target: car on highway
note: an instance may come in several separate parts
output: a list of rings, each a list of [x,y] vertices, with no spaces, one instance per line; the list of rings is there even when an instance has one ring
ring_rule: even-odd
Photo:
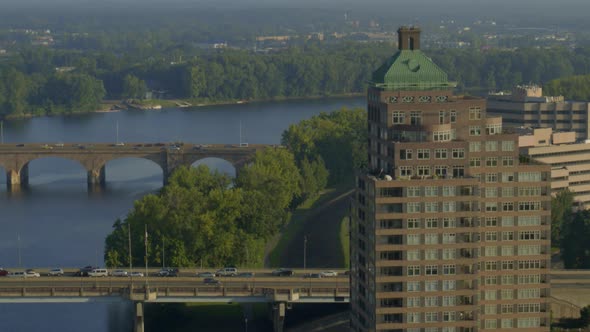
[[[338,275],[339,274],[335,271],[324,271],[322,272],[321,273],[322,277],[337,277]]]
[[[275,276],[291,276],[295,275],[294,271],[291,269],[283,268],[279,268],[279,269],[272,271],[272,275]]]
[[[303,276],[306,278],[323,278],[322,273],[309,273]]]
[[[4,277],[8,275],[9,273],[10,272],[2,268],[0,268],[0,277]]]
[[[108,275],[108,270],[103,268],[94,268],[96,269],[92,269],[88,274],[89,277],[107,277]]]
[[[115,269],[117,270],[113,270],[111,274],[114,277],[126,277],[128,276],[128,272],[124,270],[120,269]]]
[[[89,272],[96,268],[98,268],[90,265],[87,266],[83,267],[79,269],[79,271],[75,273],[75,276],[78,276],[87,277]]]
[[[27,269],[25,272],[25,277],[27,278],[32,277],[36,277],[36,278],[40,277],[40,273],[37,272],[32,269]]]
[[[144,277],[144,274],[142,272],[134,271],[132,272],[130,272],[129,275],[131,277]]]
[[[201,273],[197,273],[197,277],[208,278],[212,278],[216,277],[216,274],[213,272],[199,272]]]
[[[63,276],[64,274],[64,273],[63,269],[59,268],[52,268],[54,269],[50,269],[47,274],[49,276]]]
[[[16,147],[23,147],[26,145],[21,143],[19,144],[17,144]]]
[[[48,145],[49,144],[46,144],[39,146],[43,149],[53,149],[53,147]]]
[[[13,272],[9,272],[7,276],[7,277],[14,278],[24,278],[26,277],[26,273],[23,271],[15,271]]]
[[[203,281],[204,284],[215,285],[220,285],[221,283],[220,281],[214,278],[205,278]]]
[[[218,276],[224,277],[231,276],[236,276],[238,275],[238,271],[236,267],[226,267],[217,271],[216,274]]]
[[[64,147],[64,143],[58,143],[54,144],[55,146],[56,147]]]
[[[162,269],[156,274],[160,277],[177,277],[179,274],[179,270],[177,269],[169,268],[165,268],[163,269]]]

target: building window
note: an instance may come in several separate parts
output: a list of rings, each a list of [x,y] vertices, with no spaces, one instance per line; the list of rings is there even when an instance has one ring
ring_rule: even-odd
[[[539,172],[519,172],[518,175],[518,181],[521,182],[538,182],[542,181],[541,173]]]
[[[434,275],[438,275],[438,266],[436,265],[426,265],[425,268],[425,275],[430,276]]]
[[[430,150],[428,149],[418,149],[417,152],[418,160],[426,160],[430,159]]]
[[[424,251],[425,260],[437,260],[438,258],[438,250],[436,249],[428,249]]]
[[[430,166],[417,166],[417,175],[420,176],[430,176]]]
[[[502,173],[502,182],[514,182],[515,179],[514,174],[515,173]]]
[[[490,157],[486,158],[486,166],[489,167],[496,167],[498,164],[498,158],[496,157]]]
[[[492,135],[501,134],[502,132],[502,125],[500,124],[489,124],[487,125],[486,126],[486,134],[488,135]]]
[[[497,202],[486,202],[485,205],[485,211],[488,212],[493,212],[497,211]]]
[[[487,247],[485,247],[485,256],[488,257],[492,257],[497,256],[497,247],[493,246],[494,247],[489,246]]]
[[[456,228],[456,218],[452,217],[454,218],[443,218],[443,228]]]
[[[497,197],[498,195],[498,188],[494,187],[486,187],[485,190],[485,197]]]
[[[484,325],[486,330],[487,329],[496,329],[497,327],[497,320],[495,319],[486,319]]]
[[[501,220],[502,220],[502,226],[505,227],[511,227],[515,225],[514,222],[514,217],[512,216],[503,216]]]
[[[438,195],[438,187],[434,186],[428,186],[424,187],[424,189],[425,194],[423,195],[426,197],[437,197]]]
[[[456,320],[456,312],[443,312],[443,321],[448,322],[452,322]]]
[[[410,114],[411,125],[421,125],[422,123],[422,112],[420,111],[411,111]]]
[[[512,202],[506,202],[502,203],[502,211],[514,211],[514,203]]]
[[[502,234],[502,241],[513,241],[514,239],[514,232],[512,231],[503,231]]]
[[[509,328],[513,328],[513,319],[501,319],[501,328],[505,329]]]
[[[420,228],[420,224],[419,219],[412,218],[408,218],[410,219],[407,219],[407,228],[410,229],[416,229]]]
[[[425,221],[425,228],[429,229],[432,228],[438,228],[438,219],[436,218],[426,218]]]
[[[419,297],[408,297],[406,301],[406,307],[419,307],[421,306],[420,299]]]
[[[416,292],[420,291],[420,282],[416,281],[411,281],[407,282],[407,291],[410,292]]]
[[[394,111],[392,114],[392,123],[395,124],[401,124],[405,123],[405,113],[402,111]]]
[[[493,183],[498,182],[498,174],[496,173],[486,173],[486,178],[485,178],[487,183]]]
[[[450,113],[450,123],[456,123],[457,115],[457,114],[456,110],[451,110]]]
[[[425,234],[424,238],[425,240],[425,244],[438,244],[438,234]]]
[[[407,322],[410,323],[419,323],[420,321],[420,313],[408,313],[407,316]]]
[[[518,219],[518,226],[537,226],[541,225],[541,217],[539,216],[519,216]]]
[[[407,271],[407,275],[410,276],[419,276],[420,274],[420,266],[416,265],[411,265],[413,266],[408,266]]]
[[[469,126],[469,135],[472,136],[480,136],[481,134],[481,127],[479,126]]]
[[[442,196],[445,197],[452,197],[456,195],[456,187],[452,186],[443,186],[442,189]]]
[[[443,274],[446,275],[455,275],[456,273],[456,265],[452,264],[453,265],[443,265]]]
[[[443,244],[449,244],[456,243],[456,234],[454,233],[443,233]]]
[[[437,165],[434,167],[435,171],[435,175],[441,177],[446,177],[448,169],[448,167],[446,166],[441,165]]]
[[[488,315],[497,314],[497,305],[493,304],[493,305],[486,304],[484,308],[484,313]]]
[[[514,283],[514,276],[512,275],[501,275],[502,285],[513,285]],[[503,313],[505,313],[504,310]]]
[[[438,289],[438,281],[425,281],[425,291],[429,292],[432,291],[437,291]]]
[[[485,241],[497,241],[497,232],[485,232]]]
[[[451,132],[447,130],[448,131],[436,131],[432,133],[432,140],[436,142],[447,142],[451,140]]]
[[[502,141],[502,143],[501,147],[502,151],[514,151],[515,146],[515,142],[513,141]]]
[[[514,158],[512,157],[508,157],[504,156],[506,157],[502,157],[502,166],[506,167],[510,167],[514,166]]]
[[[449,291],[456,290],[456,280],[443,280],[442,283],[443,289],[441,290],[445,291]]]
[[[514,247],[512,246],[502,246],[501,249],[501,255],[504,256],[513,256],[514,254]]]
[[[411,160],[413,157],[412,149],[401,149],[400,152],[400,160]]]
[[[442,252],[442,256],[443,260],[452,260],[456,259],[456,249],[452,248],[444,248]],[[443,244],[444,242],[444,234],[443,236]],[[454,236],[453,237],[454,239]]]
[[[464,159],[465,157],[465,150],[462,148],[453,148],[452,151],[452,159]]]
[[[469,108],[469,120],[480,120],[482,116],[481,108],[477,107],[471,107],[473,108]]]
[[[513,305],[511,304],[502,304],[501,307],[501,313],[504,314],[509,314],[513,313]]]
[[[540,231],[520,231],[519,234],[519,240],[539,240],[541,239],[541,235]]]
[[[420,197],[420,187],[407,187],[406,191],[407,193],[407,197]]]
[[[414,97],[412,96],[403,96],[402,98],[402,102],[405,103],[410,103],[414,102]]]
[[[422,205],[418,202],[409,202],[411,203],[406,203],[406,209],[407,213],[416,213],[421,212],[420,205]]]
[[[418,250],[410,250],[406,251],[406,259],[409,261],[416,261],[420,260],[420,255]]]
[[[497,285],[498,283],[498,277],[496,276],[486,276],[485,279],[485,284],[488,285]]]
[[[420,235],[418,234],[408,234],[407,237],[406,241],[407,245],[419,245],[420,243]]]
[[[442,111],[439,111],[439,124],[444,124],[445,120],[446,113],[443,109]]]
[[[447,159],[448,157],[448,153],[447,155],[448,150],[446,149],[435,149],[435,159]]]
[[[498,150],[498,142],[496,141],[486,141],[485,144],[485,148],[487,152],[494,152]]]
[[[502,261],[502,270],[514,270],[514,261]]]
[[[486,217],[485,219],[486,227],[496,227],[497,225],[497,217]]]
[[[443,203],[443,212],[455,212],[456,210],[456,202],[454,201],[446,201],[444,202]]]
[[[536,211],[541,210],[541,202],[519,202],[519,211]]]
[[[479,157],[473,157],[471,158],[470,159],[470,167],[480,167],[481,165],[481,158]]]
[[[412,166],[401,166],[399,167],[400,177],[408,177],[412,176],[413,169]]]
[[[502,187],[502,197],[513,197],[514,195],[514,188],[512,187]]]
[[[518,190],[518,195],[521,196],[541,196],[542,191],[541,188],[542,187],[519,187]]]
[[[469,142],[469,152],[480,152],[481,150],[481,142],[477,141],[471,141],[473,142]]]

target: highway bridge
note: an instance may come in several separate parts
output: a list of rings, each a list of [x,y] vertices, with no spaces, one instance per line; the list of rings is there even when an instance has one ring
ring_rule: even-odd
[[[28,173],[29,163],[34,160],[48,157],[61,158],[77,161],[87,172],[87,182],[90,189],[102,186],[106,183],[106,165],[109,161],[121,158],[140,158],[152,161],[161,167],[165,184],[174,170],[180,166],[189,166],[199,160],[211,157],[225,160],[232,164],[237,171],[252,159],[256,151],[269,147],[281,148],[281,146],[273,145],[233,144],[189,144],[177,142],[179,143],[119,143],[115,144],[99,143],[26,143],[0,144],[0,167],[5,170],[7,178],[7,185],[10,191],[17,191],[22,187],[27,185],[29,177]]]
[[[314,276],[325,270],[297,270],[295,276],[283,277],[273,276],[270,270],[247,270],[253,273],[246,277],[218,277],[219,284],[206,284],[204,278],[197,277],[198,269],[182,269],[177,277],[156,277],[158,270],[152,269],[148,271],[148,277],[82,277],[74,276],[75,269],[65,269],[67,275],[60,277],[46,277],[47,269],[40,269],[41,278],[22,278],[0,277],[0,303],[55,303],[72,302],[76,303],[134,301],[136,310],[135,325],[136,331],[143,331],[143,303],[235,302],[240,303],[268,303],[275,331],[282,331],[286,310],[292,303],[349,303],[349,280],[345,270],[331,269],[338,273],[338,277],[310,278],[304,276],[310,274]],[[551,288],[551,310],[554,318],[577,318],[581,308],[590,305],[590,270],[552,270],[550,278]]]
[[[65,269],[65,276],[55,277],[47,277],[47,269],[39,269],[41,277],[12,277],[8,276],[0,278],[0,303],[73,303],[133,301],[135,306],[135,331],[144,331],[143,303],[181,303],[198,302],[268,303],[275,331],[282,331],[286,311],[292,303],[349,303],[349,279],[344,270],[330,270],[338,273],[338,276],[318,278],[320,270],[299,271],[295,276],[273,276],[270,270],[255,270],[246,277],[218,277],[215,284],[206,283],[205,278],[197,277],[195,271],[182,270],[177,277],[156,277],[157,272],[153,270],[148,271],[148,277],[82,277],[74,275],[74,269]]]

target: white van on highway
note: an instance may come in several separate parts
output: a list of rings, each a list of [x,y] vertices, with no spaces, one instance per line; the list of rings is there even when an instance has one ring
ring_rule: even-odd
[[[91,277],[107,277],[108,275],[108,270],[106,269],[94,269],[89,272],[88,271],[88,276]]]

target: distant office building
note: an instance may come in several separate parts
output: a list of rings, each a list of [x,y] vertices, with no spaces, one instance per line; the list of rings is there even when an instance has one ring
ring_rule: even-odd
[[[420,50],[420,29],[403,27],[398,30],[399,51],[374,73],[368,90],[369,172],[358,174],[351,218],[351,327],[355,331],[422,332],[527,331],[549,331],[549,285],[547,277],[550,258],[550,166],[519,159],[518,135],[503,133],[501,117],[486,117],[486,103],[484,99],[455,96],[447,75]]]
[[[549,128],[544,128],[540,129],[530,129],[519,137],[519,146],[522,154],[527,155],[536,160],[551,165],[551,185],[552,193],[555,194],[564,189],[568,189],[574,193],[574,199],[578,207],[584,209],[590,208],[590,142],[576,143],[576,136],[574,132],[554,132]]]
[[[541,87],[535,85],[525,86],[518,86],[514,88],[511,94],[500,93],[488,94],[487,111],[488,115],[497,116],[501,116],[506,127],[518,127],[551,128],[557,131],[571,131],[576,132],[577,139],[581,140],[590,138],[589,131],[589,121],[590,103],[586,102],[567,101],[561,96],[543,96]]]

